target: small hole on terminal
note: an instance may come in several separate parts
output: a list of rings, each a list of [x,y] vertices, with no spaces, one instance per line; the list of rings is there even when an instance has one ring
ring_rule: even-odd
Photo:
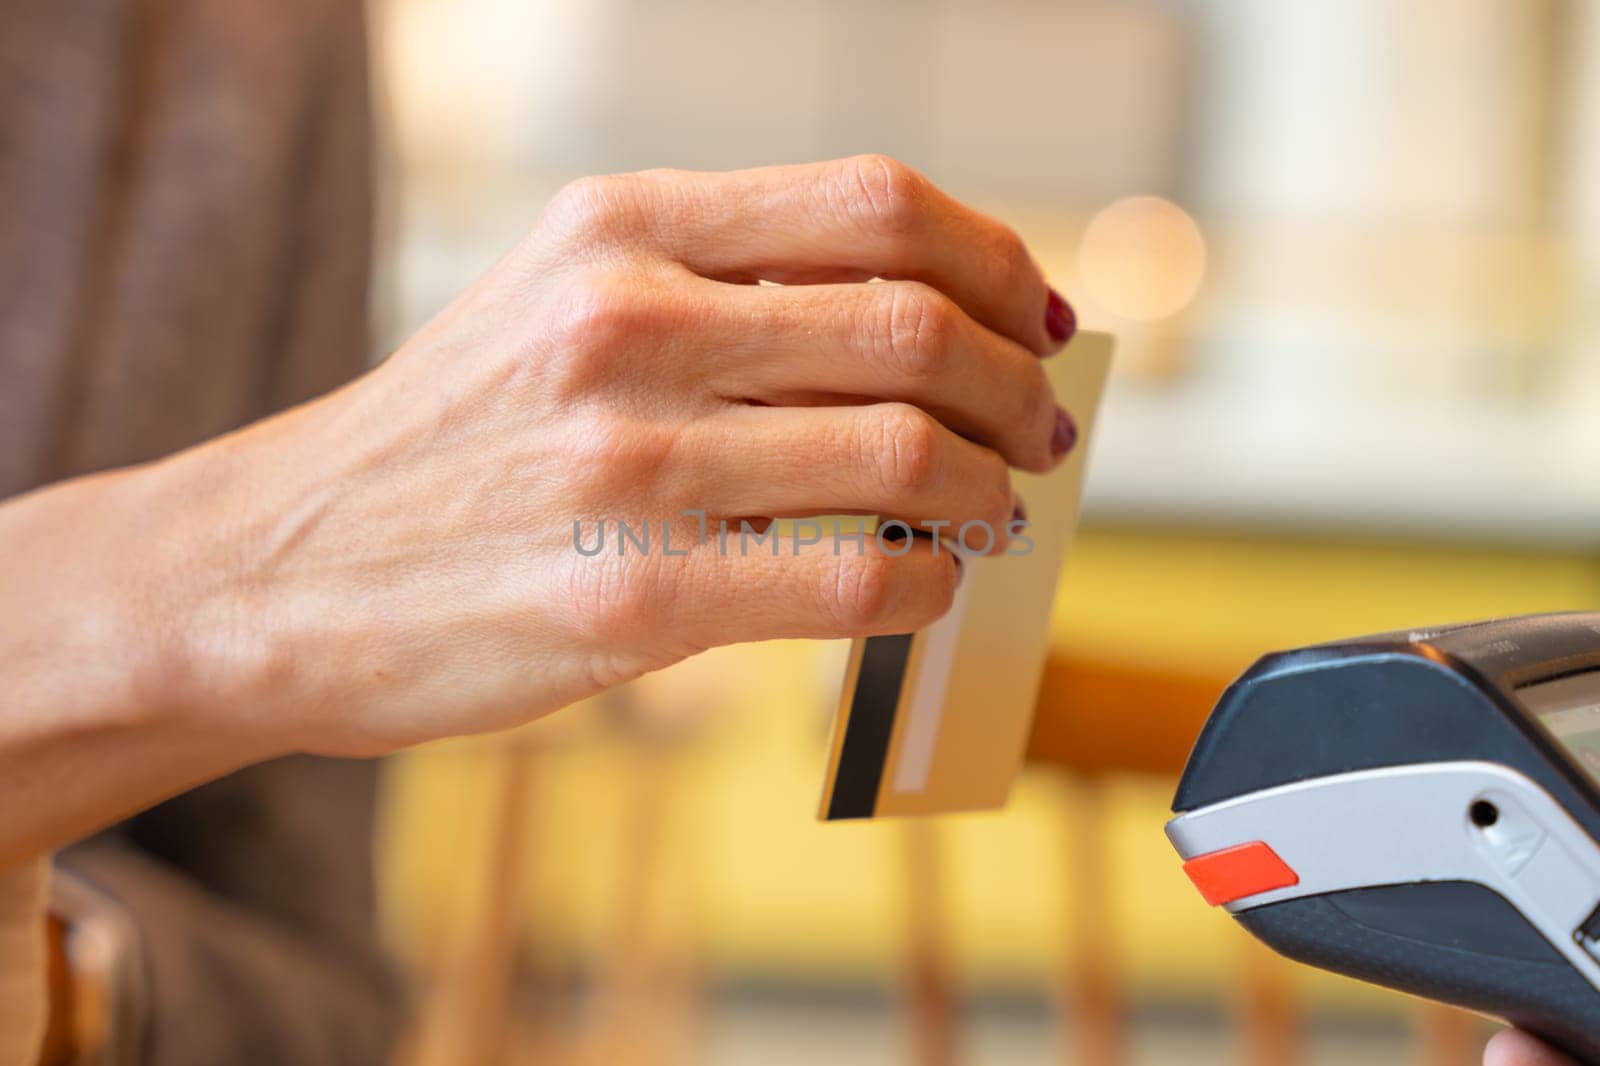
[[[1481,828],[1488,828],[1494,826],[1499,818],[1499,811],[1496,805],[1486,800],[1480,800],[1473,803],[1469,810],[1469,815],[1473,824]]]

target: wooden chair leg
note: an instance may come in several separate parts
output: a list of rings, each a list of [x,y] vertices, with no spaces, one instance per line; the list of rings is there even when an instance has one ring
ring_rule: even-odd
[[[1476,1019],[1466,1012],[1442,1005],[1429,1003],[1420,1005],[1417,1024],[1422,1053],[1419,1061],[1426,1066],[1457,1066],[1475,1061],[1481,1049],[1476,1046]]]
[[[959,1059],[959,1006],[943,935],[940,846],[936,826],[920,819],[907,822],[904,828],[907,927],[906,980],[912,1047],[912,1062],[917,1066],[953,1066]]]
[[[700,1016],[700,990],[696,976],[680,947],[664,942],[666,927],[680,917],[671,913],[674,889],[681,888],[680,871],[670,850],[677,749],[640,729],[630,727],[620,736],[628,762],[619,860],[618,893],[611,934],[598,967],[591,1032],[578,1061],[583,1066],[657,1066],[690,1061]]]
[[[1065,1015],[1073,1031],[1074,1061],[1082,1066],[1119,1066],[1128,1058],[1124,1029],[1125,1012],[1112,932],[1112,905],[1105,803],[1100,783],[1093,778],[1077,780],[1072,788],[1065,846],[1073,909],[1066,922],[1069,938],[1067,957],[1070,968],[1065,980]]]
[[[1244,1052],[1243,1061],[1251,1066],[1288,1066],[1301,1060],[1303,1050],[1300,1035],[1298,1004],[1292,986],[1292,970],[1290,964],[1253,939],[1246,937],[1242,962],[1241,997],[1239,1006]]]
[[[494,778],[488,801],[488,839],[480,874],[469,882],[476,895],[463,911],[463,931],[457,939],[458,951],[447,966],[425,1010],[416,1044],[407,1058],[411,1066],[497,1066],[507,1059],[510,1031],[510,1010],[518,943],[516,909],[524,890],[529,798],[533,769],[534,748],[512,741],[489,750],[484,757]]]

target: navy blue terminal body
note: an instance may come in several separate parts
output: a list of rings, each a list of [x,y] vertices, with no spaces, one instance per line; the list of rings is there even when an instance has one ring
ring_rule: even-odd
[[[1600,612],[1535,616],[1372,636],[1265,656],[1222,696],[1195,744],[1172,805],[1180,816],[1268,789],[1361,770],[1466,761],[1493,763],[1524,775],[1552,798],[1587,834],[1586,848],[1600,840],[1600,755],[1589,768],[1531,712],[1522,695],[1531,686],[1600,670]],[[1600,1063],[1600,990],[1514,904],[1485,884],[1443,879],[1360,887],[1249,906],[1248,898],[1237,905],[1234,916],[1249,932],[1282,954],[1308,964],[1499,1017],[1533,1031],[1585,1062]],[[1597,880],[1592,934],[1600,941],[1600,885]],[[1582,941],[1577,928],[1561,934]]]

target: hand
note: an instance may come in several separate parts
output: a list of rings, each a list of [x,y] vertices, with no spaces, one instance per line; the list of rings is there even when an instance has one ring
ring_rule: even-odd
[[[1485,1051],[1484,1066],[1578,1066],[1571,1059],[1526,1033],[1518,1030],[1506,1030],[1494,1035]]]
[[[194,715],[268,738],[273,748],[371,754],[446,735],[508,727],[717,644],[784,637],[827,638],[916,630],[948,610],[959,571],[951,552],[919,538],[898,554],[874,543],[739,552],[739,519],[870,512],[908,520],[984,521],[1003,535],[1014,509],[1007,465],[1040,472],[1059,462],[1076,435],[1039,366],[1071,332],[1071,317],[1011,230],[951,200],[914,171],[882,157],[720,174],[660,172],[583,180],[563,190],[520,245],[376,371],[336,394],[159,465],[137,490],[141,513],[167,516],[152,541],[167,547],[141,598],[167,607],[155,630],[177,636],[164,658]],[[650,552],[617,553],[617,520],[651,527]],[[592,543],[603,521],[608,550],[589,558],[574,547]],[[696,543],[700,520],[684,511],[704,511],[710,543]],[[725,555],[716,534],[723,520],[735,533]],[[662,523],[671,528],[673,557],[659,544]]]

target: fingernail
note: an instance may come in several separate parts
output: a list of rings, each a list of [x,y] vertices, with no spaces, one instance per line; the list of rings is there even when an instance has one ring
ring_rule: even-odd
[[[1011,523],[1027,522],[1027,513],[1025,505],[1019,497],[1014,502],[1013,512],[1011,518]]]
[[[1050,445],[1053,458],[1058,459],[1064,456],[1072,449],[1078,438],[1078,432],[1075,422],[1065,410],[1058,407]]]
[[[1046,328],[1051,340],[1060,345],[1070,339],[1075,332],[1077,325],[1075,313],[1072,308],[1060,294],[1053,288],[1049,290],[1045,315]]]
[[[956,574],[956,584],[958,588],[965,578],[965,566],[963,558],[959,550],[952,550],[951,554],[955,564]]]

